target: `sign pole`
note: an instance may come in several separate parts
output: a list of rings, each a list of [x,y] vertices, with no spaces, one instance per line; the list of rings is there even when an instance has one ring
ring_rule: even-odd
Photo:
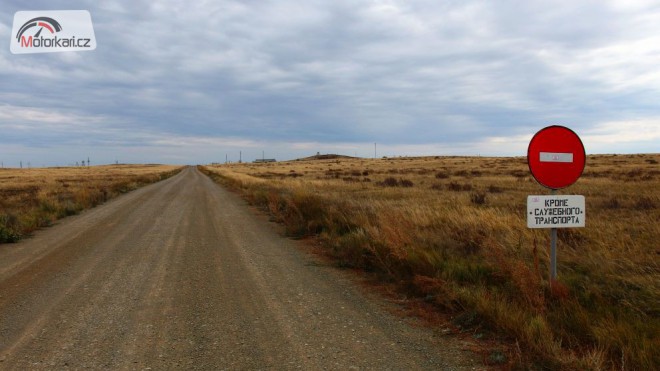
[[[557,279],[557,257],[556,253],[557,235],[557,228],[551,228],[550,234],[551,238],[550,264],[550,273],[551,283]],[[551,192],[552,195],[556,194],[556,190],[553,189]]]

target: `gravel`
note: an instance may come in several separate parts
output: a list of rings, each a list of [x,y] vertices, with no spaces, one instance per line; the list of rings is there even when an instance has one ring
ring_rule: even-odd
[[[282,237],[262,218],[256,217],[241,199],[212,182],[192,166],[176,176],[130,193],[94,209],[69,218],[17,244],[0,245],[0,369],[201,369],[205,370],[240,369],[316,369],[441,370],[483,369],[481,362],[458,339],[418,326],[391,314],[387,302],[365,293],[346,272],[318,263],[317,258],[296,248],[296,242]]]

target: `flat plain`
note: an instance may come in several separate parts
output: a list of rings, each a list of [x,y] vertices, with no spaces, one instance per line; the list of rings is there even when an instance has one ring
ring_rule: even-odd
[[[210,177],[237,192],[283,225],[287,236],[310,237],[338,267],[362,270],[397,290],[406,299],[422,301],[432,310],[450,316],[452,327],[473,337],[511,345],[506,349],[486,354],[485,364],[511,368],[576,369],[655,369],[660,362],[660,246],[660,154],[589,156],[583,177],[559,194],[577,194],[586,196],[586,228],[559,229],[558,282],[548,281],[548,231],[526,228],[526,196],[550,193],[531,178],[525,158],[445,157],[363,159],[331,156],[268,164],[234,164],[200,167]],[[221,351],[203,327],[222,322],[208,312],[236,299],[226,282],[240,283],[266,266],[292,287],[320,277],[284,275],[271,258],[288,255],[293,246],[286,243],[269,244],[277,237],[246,216],[228,194],[219,195],[197,173],[187,170],[185,178],[132,196],[64,221],[17,244],[0,244],[2,258],[1,329],[6,343],[0,345],[0,362],[18,367],[19,354],[43,367],[72,365],[129,365],[126,356],[147,367],[163,357],[167,366],[199,365],[189,355],[196,349],[214,365],[282,366],[274,355],[277,347],[223,343]],[[16,242],[63,217],[75,214],[150,183],[173,176],[181,167],[146,165],[53,169],[0,169],[0,236],[4,242]],[[304,310],[291,320],[291,298],[272,296],[282,288],[262,274],[258,287],[246,282],[246,290],[257,290],[285,308],[262,329],[265,341],[272,325],[285,330],[308,314]],[[419,369],[436,365],[473,367],[475,362],[450,343],[443,343],[450,353],[415,361]],[[246,319],[238,314],[265,298],[257,295],[248,302],[236,301],[236,327],[228,328],[239,336],[253,327],[238,324],[261,319],[263,310]],[[203,291],[220,295],[211,307],[203,303],[215,294],[198,296],[194,287],[210,277],[217,281]],[[57,335],[57,328],[66,328],[68,340],[79,347],[53,351],[65,338]],[[179,338],[164,338],[171,331],[194,339],[194,348],[180,347]],[[204,268],[192,276],[184,269],[179,258],[188,256],[191,264]],[[338,325],[346,318],[323,305],[321,312]],[[147,340],[159,347],[161,354],[153,354],[134,343]],[[182,311],[163,312],[155,307],[170,299],[172,308],[183,304]],[[307,299],[328,302],[330,285]],[[97,339],[104,342],[102,355],[82,344]],[[178,321],[189,317],[201,319],[195,331]],[[104,338],[111,323],[121,323],[126,329]],[[307,351],[296,348],[299,355],[287,361],[302,365]],[[138,327],[144,320],[155,320],[162,330]],[[347,346],[339,332],[331,344],[336,350]],[[377,326],[383,330],[398,319],[384,316]],[[93,322],[94,312],[110,321],[105,327]],[[298,263],[283,260],[276,264],[294,269]],[[143,279],[152,284],[131,289],[130,285]],[[84,322],[66,324],[69,317],[87,318]],[[342,358],[340,365],[351,366],[356,358]],[[187,213],[183,216],[172,204],[175,199]],[[243,267],[231,275],[231,261]],[[362,333],[359,342],[374,340],[366,333]],[[258,269],[251,262],[267,256]],[[116,309],[118,316],[105,311],[107,304]],[[102,291],[94,295],[86,290],[93,286]],[[75,293],[66,300],[56,292]],[[382,358],[384,367],[398,360]],[[300,321],[312,331],[317,324]],[[291,346],[304,347],[302,337]],[[383,344],[393,339],[391,334],[382,337]],[[326,357],[328,352],[318,351],[314,357]],[[208,263],[209,255],[217,257],[215,264]],[[358,316],[360,303],[350,315]],[[195,210],[206,210],[202,219]],[[316,358],[317,366],[329,364]],[[204,202],[215,199],[213,208]],[[253,225],[249,231],[240,225]]]
[[[442,157],[362,159],[337,156],[320,156],[303,160],[258,164],[226,164],[201,168],[215,180],[240,192],[247,200],[265,210],[286,227],[286,233],[292,237],[315,236],[324,251],[341,266],[362,269],[398,287],[403,293],[429,301],[440,311],[453,313],[455,325],[479,336],[501,336],[513,344],[501,361],[503,365],[555,369],[657,369],[660,361],[660,170],[658,154],[588,156],[584,174],[575,184],[557,193],[586,196],[586,228],[559,229],[557,282],[549,283],[549,230],[526,228],[526,196],[550,194],[531,177],[525,158]]]

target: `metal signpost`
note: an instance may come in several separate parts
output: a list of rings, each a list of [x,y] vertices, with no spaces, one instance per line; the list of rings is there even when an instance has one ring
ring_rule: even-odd
[[[563,126],[554,125],[542,129],[534,135],[529,144],[527,157],[530,171],[538,183],[552,190],[552,196],[532,195],[527,198],[527,222],[528,228],[551,228],[551,263],[550,272],[551,282],[557,278],[556,257],[557,228],[584,227],[586,214],[585,201],[584,196],[570,195],[571,196],[556,195],[556,190],[567,187],[576,182],[584,170],[586,158],[584,147],[580,139],[575,132]]]

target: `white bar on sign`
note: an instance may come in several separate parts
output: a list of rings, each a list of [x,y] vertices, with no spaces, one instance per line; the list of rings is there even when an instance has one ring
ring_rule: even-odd
[[[572,163],[573,161],[573,153],[560,153],[544,152],[540,152],[540,162],[553,162],[568,163]]]

